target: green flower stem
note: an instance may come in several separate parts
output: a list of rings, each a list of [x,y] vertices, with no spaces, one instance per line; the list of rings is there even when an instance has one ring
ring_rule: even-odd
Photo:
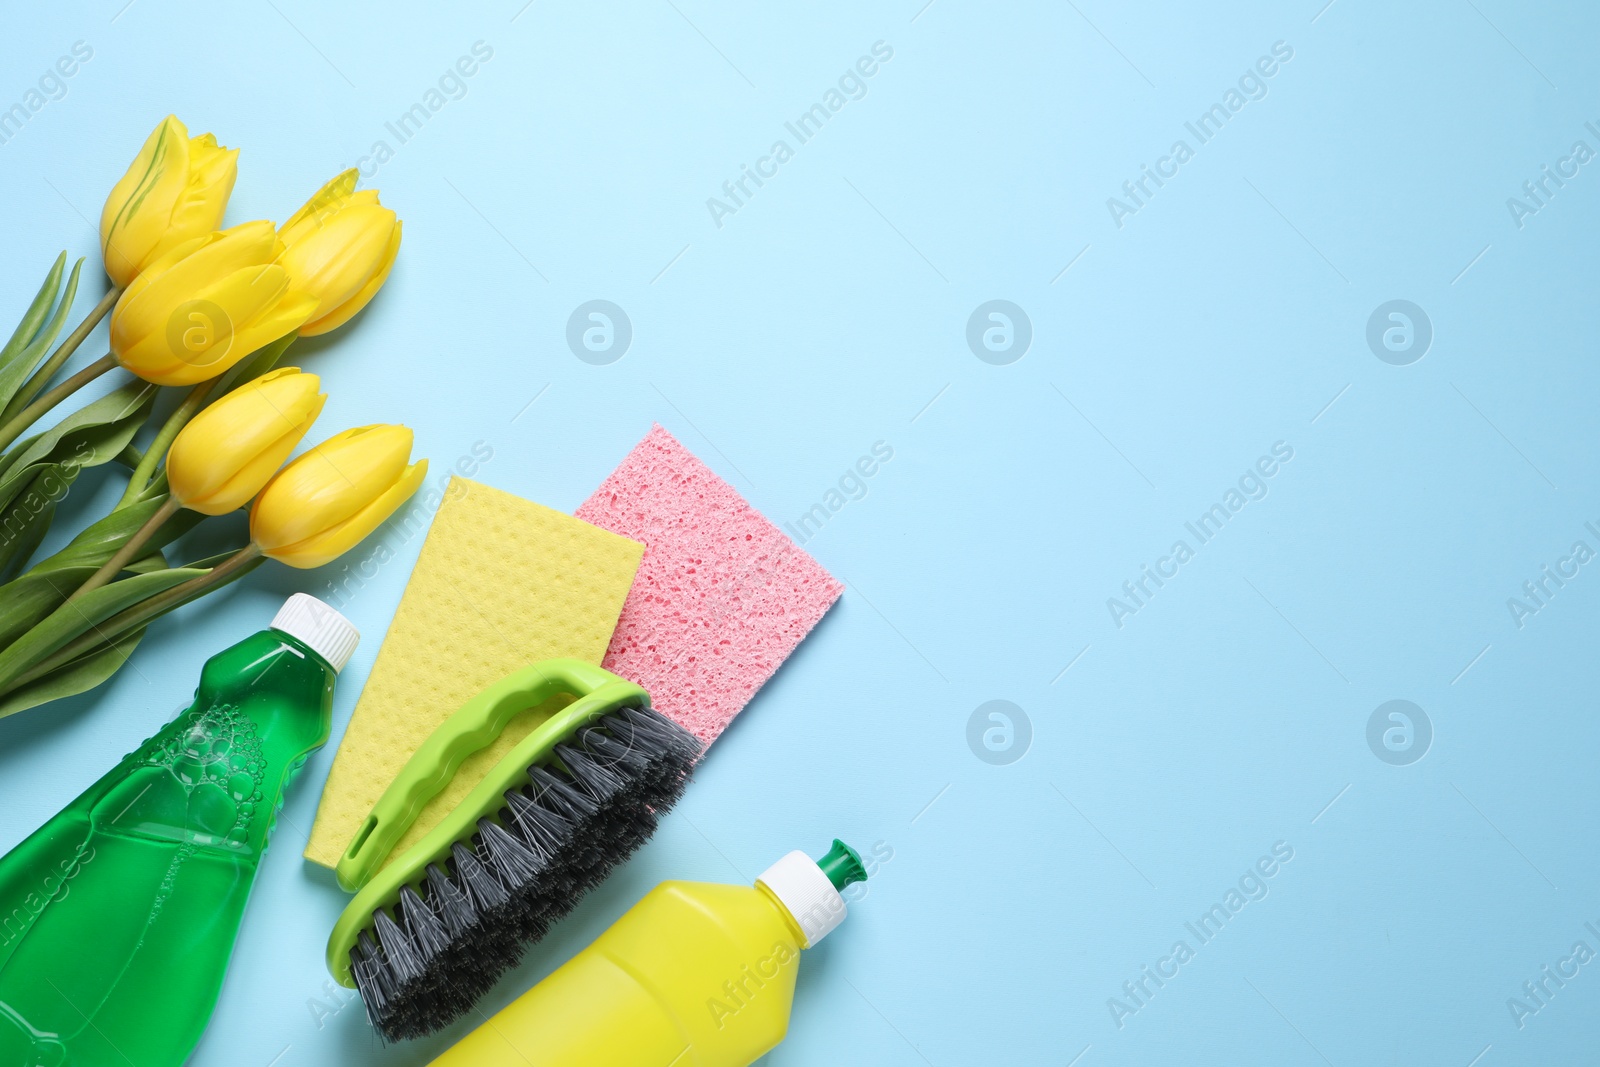
[[[27,405],[42,390],[49,380],[74,353],[81,343],[113,307],[125,290],[113,285],[107,293],[18,392],[0,415],[0,419],[9,419]]]
[[[166,493],[168,489],[168,479],[166,470],[163,468],[148,485],[140,498],[140,502],[148,501]]]
[[[147,625],[154,619],[238,578],[263,561],[258,547],[252,543],[200,576],[161,592],[110,617],[18,676],[4,688],[8,694],[87,654],[114,643],[119,638]]]
[[[141,528],[103,565],[80,586],[65,602],[70,603],[113,580],[125,566],[137,558],[140,551],[157,530],[182,507],[175,498],[169,497]]]
[[[148,485],[159,463],[164,459],[169,447],[178,434],[205,404],[218,379],[212,379],[195,385],[174,410],[160,429],[131,475],[124,493],[113,510],[117,510],[137,502]]]
[[[114,356],[109,353],[38,397],[0,427],[0,452],[4,451],[36,421],[73,392],[117,366]]]

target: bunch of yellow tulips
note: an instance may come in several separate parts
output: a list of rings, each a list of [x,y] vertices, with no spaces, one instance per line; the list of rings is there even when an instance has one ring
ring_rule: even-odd
[[[106,201],[100,224],[101,252],[112,289],[47,358],[75,294],[81,259],[60,296],[64,254],[0,356],[0,577],[15,575],[0,588],[0,716],[91,688],[116,672],[153,619],[233,580],[270,558],[300,569],[325,565],[364,539],[411,497],[427,472],[426,460],[411,463],[412,432],[403,426],[373,425],[342,431],[284,465],[315,422],[326,400],[317,375],[275,365],[295,338],[325,333],[345,324],[372,300],[389,275],[399,250],[402,224],[373,191],[357,191],[354,169],[333,178],[281,226],[258,220],[219,230],[237,175],[237,150],[222,147],[211,133],[193,138],[175,116],[160,122]],[[83,467],[116,460],[130,468],[127,486],[115,509],[54,556],[26,566],[66,490]],[[201,520],[248,507],[248,542],[227,554],[171,567],[160,550]],[[21,436],[82,385],[119,367],[136,376],[129,383],[26,439]],[[56,384],[51,383],[75,350],[109,312],[109,353]],[[182,388],[184,394],[142,450],[134,445],[162,386]]]

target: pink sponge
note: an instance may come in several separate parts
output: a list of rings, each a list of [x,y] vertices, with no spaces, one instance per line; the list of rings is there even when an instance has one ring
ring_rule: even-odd
[[[725,728],[841,595],[843,586],[658,424],[575,513],[583,521],[646,544],[646,550],[605,657],[603,666],[642,685],[651,693],[653,705],[710,744]]]

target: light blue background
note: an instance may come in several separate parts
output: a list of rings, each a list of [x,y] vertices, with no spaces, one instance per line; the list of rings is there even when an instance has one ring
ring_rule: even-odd
[[[895,456],[805,547],[850,589],[718,745],[657,837],[501,984],[485,1008],[501,1006],[581,946],[659,879],[747,880],[790,847],[819,853],[833,836],[892,850],[843,929],[805,960],[790,1038],[767,1063],[990,1064],[1557,1064],[1599,1055],[1600,963],[1590,964],[1520,1030],[1505,1003],[1600,922],[1594,631],[1600,585],[1591,563],[1519,630],[1505,602],[1600,520],[1595,348],[1600,165],[1588,165],[1519,229],[1505,203],[1600,121],[1593,8],[1477,0],[1184,4],[716,4],[701,0],[389,5],[380,17],[301,0],[114,0],[12,9],[0,40],[0,105],[9,105],[79,39],[94,57],[0,151],[0,320],[13,321],[58,248],[90,256],[102,197],[167,111],[243,150],[229,221],[284,217],[328,176],[352,164],[478,40],[494,57],[369,180],[407,222],[401,261],[376,304],[333,338],[296,349],[332,395],[318,429],[404,420],[440,473],[481,440],[494,450],[483,481],[570,511],[658,419],[776,522],[795,521],[880,439]],[[323,1019],[323,941],[345,898],[300,856],[333,746],[296,782],[196,1065],[425,1064],[459,1034],[382,1049],[354,1003]],[[332,575],[270,567],[152,631],[130,669],[97,692],[0,723],[0,848],[17,842],[185,704],[205,656],[260,627],[286,593],[324,591]],[[720,229],[705,205],[878,40],[894,58]],[[1105,605],[1279,440],[1294,458],[1121,629]],[[1244,873],[1280,840],[1295,858],[1120,1029],[1107,1005]],[[367,636],[337,694],[338,739],[421,544],[389,534],[396,556],[346,609]],[[566,348],[567,315],[594,297],[625,308],[635,339],[619,363],[592,367]],[[1392,767],[1367,748],[1367,716],[1390,698],[1416,701],[1436,730],[1425,759]],[[1367,316],[1396,297],[1424,307],[1436,336],[1421,362],[1392,367],[1367,348]],[[1021,361],[994,367],[966,347],[967,316],[991,298],[1025,308],[1035,336]],[[1032,722],[1025,759],[993,767],[968,750],[967,718],[989,699],[1013,700]],[[1184,130],[1280,40],[1294,55],[1208,145]],[[1105,202],[1181,137],[1197,154],[1119,229]],[[84,478],[57,524],[62,534],[116,498],[112,472]]]

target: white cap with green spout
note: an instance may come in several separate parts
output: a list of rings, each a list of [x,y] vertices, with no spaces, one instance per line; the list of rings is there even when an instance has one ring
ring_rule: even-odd
[[[800,926],[806,939],[805,948],[812,947],[841,923],[847,914],[847,906],[840,892],[849,885],[866,879],[867,875],[858,852],[836,838],[831,850],[821,861],[814,861],[803,851],[796,850],[783,857],[759,876],[756,882],[773,894]]]

